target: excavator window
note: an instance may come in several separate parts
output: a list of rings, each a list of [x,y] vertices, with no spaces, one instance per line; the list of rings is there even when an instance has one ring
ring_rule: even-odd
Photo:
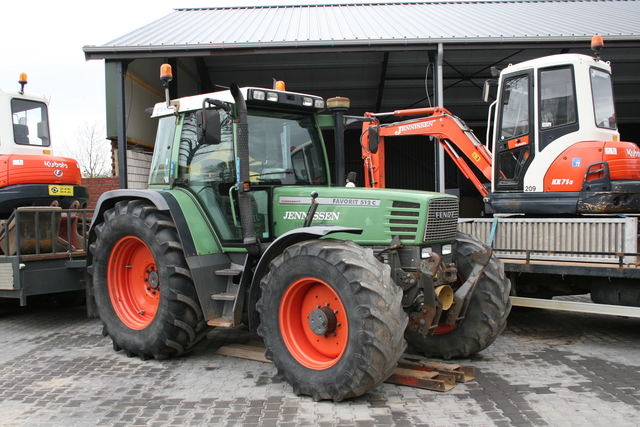
[[[500,139],[504,140],[527,134],[529,133],[529,75],[524,75],[508,79],[504,82],[505,86],[501,108],[501,128]]]
[[[511,191],[521,189],[523,181],[522,177],[533,157],[534,137],[530,123],[532,118],[531,85],[533,75],[531,71],[522,74],[505,78],[501,91],[499,115],[500,119],[498,131],[500,137],[495,148],[496,168],[494,173],[496,185],[500,190]]]
[[[499,160],[501,174],[499,177],[499,185],[514,185],[519,183],[519,179],[527,160],[529,157],[529,147],[526,146],[500,153]]]
[[[573,81],[573,70],[570,66],[565,68],[544,70],[540,71],[540,128],[543,130],[575,123],[577,122],[577,112],[575,92]]]
[[[596,124],[598,127],[608,129],[616,129],[617,127],[611,79],[610,73],[592,67],[590,73]]]
[[[15,143],[23,145],[50,146],[47,106],[41,102],[13,98],[11,102],[14,139]]]

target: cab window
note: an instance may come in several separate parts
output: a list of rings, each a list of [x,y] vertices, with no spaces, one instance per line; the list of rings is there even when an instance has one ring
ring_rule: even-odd
[[[283,113],[254,111],[249,112],[248,118],[249,130],[249,147],[251,179],[255,183],[279,185],[321,185],[327,183],[327,173],[324,160],[324,153],[313,116],[291,113]]]
[[[159,119],[158,128],[154,149],[154,154],[151,166],[149,184],[170,184],[172,168],[171,169],[172,153],[172,147],[174,139],[175,129],[175,117],[171,116]]]
[[[544,70],[540,72],[540,126],[542,130],[549,129],[577,122],[577,111],[572,68],[568,67],[567,68]]]
[[[45,103],[15,98],[11,100],[12,118],[14,139],[15,143],[23,145],[49,146],[50,144],[47,107]]]
[[[590,72],[596,126],[601,128],[610,129],[616,129],[617,127],[615,111],[611,78],[610,74],[602,70],[592,68]]]
[[[500,139],[504,140],[527,134],[529,133],[529,75],[524,75],[505,80],[505,87],[502,100],[501,111],[501,116]]]

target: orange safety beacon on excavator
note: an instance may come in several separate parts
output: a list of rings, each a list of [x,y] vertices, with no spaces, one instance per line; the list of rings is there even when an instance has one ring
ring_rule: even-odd
[[[603,39],[597,35],[592,42],[596,57],[579,54],[560,54],[536,59],[509,66],[500,72],[497,99],[489,109],[489,124],[495,107],[495,116],[490,145],[483,145],[461,119],[440,107],[393,111],[389,113],[366,113],[375,120],[363,124],[362,142],[366,187],[384,187],[384,137],[407,135],[427,135],[435,137],[466,176],[472,181],[483,197],[490,213],[562,214],[607,213],[636,213],[640,211],[640,150],[635,143],[621,142],[616,123],[610,65],[599,58]],[[382,125],[378,119],[387,116],[418,116],[422,117]],[[481,179],[470,163],[475,165],[485,179]]]
[[[82,208],[86,207],[89,197],[87,189],[81,186],[82,182],[80,169],[76,161],[69,158],[53,156],[49,134],[48,105],[47,100],[44,96],[24,92],[24,87],[27,82],[27,75],[23,73],[19,77],[20,90],[10,90],[0,89],[0,218],[7,218],[15,208],[27,206],[59,206],[63,208],[78,207]]]

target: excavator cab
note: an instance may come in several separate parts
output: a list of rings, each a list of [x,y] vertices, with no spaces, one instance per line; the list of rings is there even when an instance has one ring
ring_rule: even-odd
[[[626,212],[638,210],[639,168],[634,144],[621,142],[617,127],[609,64],[589,56],[576,54],[563,54],[536,59],[507,67],[501,72],[493,133],[493,166],[492,191],[488,197],[490,207],[497,213],[554,213],[558,214]]]

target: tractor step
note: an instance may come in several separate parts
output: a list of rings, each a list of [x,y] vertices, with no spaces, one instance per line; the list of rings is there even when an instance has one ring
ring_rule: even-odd
[[[468,382],[475,378],[475,368],[466,366],[436,362],[407,355],[399,360],[398,367],[385,382],[443,392],[449,391],[455,387],[456,382]],[[239,344],[232,344],[220,347],[216,353],[221,355],[263,362],[272,363],[264,357],[265,348],[263,343],[254,341],[253,345]]]
[[[238,264],[231,264],[230,268],[226,269],[220,269],[215,271],[215,274],[219,276],[237,276],[242,274],[243,270],[243,266]]]
[[[233,301],[237,298],[234,294],[226,293],[220,293],[218,294],[212,294],[211,297],[213,300],[228,301]]]
[[[207,322],[208,326],[219,327],[229,327],[233,326],[233,320],[228,318],[220,317],[218,318],[214,319]]]

